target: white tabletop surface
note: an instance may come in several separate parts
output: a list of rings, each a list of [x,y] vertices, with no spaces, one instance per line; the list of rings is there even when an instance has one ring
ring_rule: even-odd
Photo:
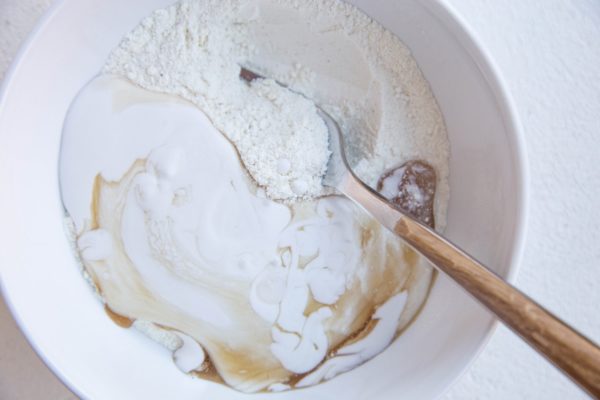
[[[515,101],[524,127],[531,172],[531,204],[526,249],[517,283],[519,287],[594,340],[600,343],[600,317],[597,308],[600,303],[600,172],[596,159],[600,158],[600,0],[445,0],[463,16],[496,61]],[[470,370],[445,394],[444,399],[578,399],[586,396],[505,328],[500,327]],[[35,399],[60,400],[75,398],[44,366],[27,344],[0,298],[0,399],[25,400]],[[51,0],[0,0],[0,80],[22,41]]]

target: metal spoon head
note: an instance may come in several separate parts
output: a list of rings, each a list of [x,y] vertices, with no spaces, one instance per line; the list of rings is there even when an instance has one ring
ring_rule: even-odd
[[[328,129],[329,135],[329,149],[331,153],[328,163],[326,173],[323,178],[322,183],[325,186],[333,188],[337,188],[344,178],[350,171],[346,158],[344,148],[344,143],[342,133],[337,122],[325,111],[317,105],[318,113],[325,123]]]

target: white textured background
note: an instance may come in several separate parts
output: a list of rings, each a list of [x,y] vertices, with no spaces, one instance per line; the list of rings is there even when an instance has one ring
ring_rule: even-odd
[[[498,64],[517,106],[524,127],[531,170],[531,205],[526,250],[517,285],[594,340],[600,342],[600,209],[600,168],[597,163],[600,158],[600,0],[445,0],[464,17]],[[506,329],[501,327],[467,374],[445,395],[445,399],[576,399],[587,397]],[[48,371],[29,348],[0,298],[0,399],[14,400],[27,399],[67,400],[75,398]],[[50,0],[0,0],[0,80],[21,42],[42,12],[49,6]]]

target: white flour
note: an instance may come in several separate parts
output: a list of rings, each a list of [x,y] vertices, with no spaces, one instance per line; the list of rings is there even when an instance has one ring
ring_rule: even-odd
[[[239,78],[240,66],[246,66],[283,83],[315,100],[337,119],[347,138],[350,161],[361,178],[373,186],[383,172],[409,159],[424,159],[435,168],[439,176],[436,206],[437,221],[443,224],[447,199],[448,145],[442,118],[428,85],[407,48],[392,34],[350,5],[335,0],[262,0],[188,1],[155,12],[123,40],[107,62],[104,72],[123,75],[144,88],[179,95],[197,104],[236,146],[249,173],[271,198],[288,200],[305,199],[321,194],[321,178],[325,170],[328,156],[326,129],[310,101],[279,86],[271,80],[257,80],[250,87]]]
[[[269,79],[259,79],[249,84],[239,78],[240,66],[246,61],[251,49],[245,38],[244,23],[253,18],[251,14],[239,10],[236,2],[184,2],[168,9],[157,11],[128,36],[114,53],[107,64],[105,71],[124,75],[141,86],[152,90],[180,95],[198,105],[221,131],[234,143],[249,173],[271,198],[287,200],[312,198],[321,194],[321,181],[329,157],[327,128],[316,112],[314,103],[286,89]]]

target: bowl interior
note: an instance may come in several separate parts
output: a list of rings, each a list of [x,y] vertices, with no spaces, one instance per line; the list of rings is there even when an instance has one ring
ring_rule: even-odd
[[[0,274],[4,296],[31,343],[50,366],[74,390],[86,398],[123,398],[240,399],[248,397],[214,384],[189,379],[170,364],[168,352],[136,333],[118,328],[107,317],[80,276],[63,233],[57,174],[59,143],[63,119],[73,97],[84,84],[97,73],[113,46],[145,15],[173,0],[148,0],[141,2],[123,2],[119,0],[66,0],[58,4],[39,27],[7,79],[0,111],[0,179],[4,187],[0,203],[0,235],[5,245],[0,248]],[[523,164],[514,117],[486,59],[468,37],[460,23],[435,1],[377,1],[360,0],[353,2],[398,35],[412,49],[439,102],[447,124],[451,145],[451,196],[447,236],[506,278],[511,275],[520,252],[523,220]],[[317,387],[283,394],[263,395],[272,399],[395,399],[399,396],[414,399],[436,397],[459,375],[484,342],[493,325],[491,317],[449,280],[440,276],[421,316],[388,350],[361,367]]]

